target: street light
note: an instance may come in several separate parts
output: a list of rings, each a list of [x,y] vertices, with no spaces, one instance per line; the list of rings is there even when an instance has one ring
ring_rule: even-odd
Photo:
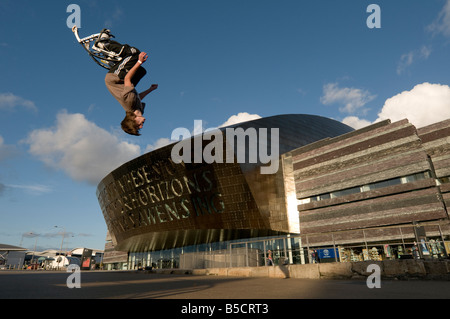
[[[31,238],[35,237],[35,241],[33,253],[30,263],[33,264],[34,259],[36,252],[37,241],[39,236],[40,235],[32,232],[26,232],[28,233],[23,233],[21,237],[20,245],[18,246],[22,247],[24,237],[29,238]],[[25,263],[25,259],[24,261],[24,265],[26,265]]]
[[[61,226],[53,226],[56,228],[63,228],[62,238],[60,250],[60,254],[61,254],[64,240],[65,235],[66,231],[65,232],[65,227]],[[58,269],[59,267],[60,259],[58,262]]]
[[[36,236],[34,248],[33,255],[31,261],[31,265],[33,265],[33,263],[36,251],[37,242],[38,236]],[[35,235],[32,233],[30,233],[31,236],[31,234]]]

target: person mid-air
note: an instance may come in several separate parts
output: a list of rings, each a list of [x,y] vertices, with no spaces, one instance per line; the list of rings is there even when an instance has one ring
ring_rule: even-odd
[[[105,77],[105,83],[108,90],[124,109],[126,114],[121,124],[123,131],[129,134],[139,136],[145,121],[144,113],[145,105],[142,101],[147,95],[158,88],[158,84],[153,84],[146,90],[140,93],[136,92],[136,86],[147,73],[145,69],[142,65],[147,61],[148,57],[147,53],[141,51],[134,47],[111,40],[112,36],[109,30],[104,29],[100,33],[81,39],[79,38],[76,25],[72,30],[75,34],[79,43],[84,47],[95,61],[103,67],[109,70]],[[90,42],[94,42],[91,47]]]

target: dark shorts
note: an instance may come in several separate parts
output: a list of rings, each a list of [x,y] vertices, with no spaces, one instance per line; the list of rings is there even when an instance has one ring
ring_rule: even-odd
[[[138,49],[125,45],[124,55],[122,60],[111,68],[108,73],[113,73],[119,76],[122,81],[131,68],[138,62],[139,58],[140,51]],[[136,86],[142,78],[146,75],[147,71],[141,66],[131,80],[134,86]]]

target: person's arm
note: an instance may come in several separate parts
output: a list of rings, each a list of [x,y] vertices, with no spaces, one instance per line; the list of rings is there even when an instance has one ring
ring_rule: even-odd
[[[131,80],[134,76],[135,75],[137,70],[140,68],[141,64],[145,62],[147,60],[148,56],[145,52],[141,52],[139,55],[139,60],[127,74],[125,77],[124,81],[124,85],[129,87],[133,86]]]
[[[145,91],[144,91],[140,93],[139,92],[139,96],[140,100],[142,100],[150,93],[158,88],[158,85],[156,84],[152,84],[150,88]]]

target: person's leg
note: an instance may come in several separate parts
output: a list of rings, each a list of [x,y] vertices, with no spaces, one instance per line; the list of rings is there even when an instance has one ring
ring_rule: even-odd
[[[140,81],[147,73],[146,69],[145,68],[141,66],[136,72],[136,73],[131,80],[134,86],[136,87]]]
[[[119,76],[120,79],[123,80],[130,69],[137,63],[139,58],[138,55],[131,55],[133,56],[128,56],[124,58],[121,62],[117,63],[109,72],[114,73]],[[146,75],[147,71],[141,66],[133,77],[132,80],[133,85],[136,86],[142,78]]]

